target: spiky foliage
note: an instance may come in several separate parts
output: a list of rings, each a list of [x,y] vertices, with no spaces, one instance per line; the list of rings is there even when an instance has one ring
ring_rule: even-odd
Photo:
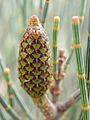
[[[22,87],[32,96],[30,97],[36,98],[40,97],[44,95],[48,89],[50,84],[51,74],[51,66],[50,55],[50,51],[48,37],[40,23],[38,17],[34,15],[35,16],[31,16],[28,27],[26,29],[21,41],[20,46],[19,54],[18,65],[19,78],[21,82]]]

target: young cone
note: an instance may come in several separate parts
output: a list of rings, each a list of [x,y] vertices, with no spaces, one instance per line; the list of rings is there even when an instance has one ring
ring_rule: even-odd
[[[26,29],[21,41],[20,46],[19,52],[18,67],[19,78],[21,82],[22,87],[27,91],[30,96],[34,98],[38,98],[44,95],[48,89],[50,85],[51,75],[51,66],[50,55],[50,51],[48,37],[41,25],[37,16],[33,15],[34,16],[31,16],[28,27]]]

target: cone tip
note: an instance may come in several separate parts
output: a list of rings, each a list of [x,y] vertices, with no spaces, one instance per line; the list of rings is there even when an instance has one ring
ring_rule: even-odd
[[[34,25],[35,26],[39,24],[39,19],[36,15],[32,15],[29,20],[29,24],[32,25]]]

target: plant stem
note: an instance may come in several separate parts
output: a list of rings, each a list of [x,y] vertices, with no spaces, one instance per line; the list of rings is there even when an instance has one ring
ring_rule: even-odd
[[[89,120],[89,106],[88,97],[86,85],[85,78],[85,72],[84,68],[83,59],[82,53],[80,40],[79,29],[79,17],[78,16],[74,16],[72,19],[72,26],[73,32],[74,46],[73,46],[75,49],[77,63],[78,73],[79,84],[81,96],[82,111],[83,116],[83,120]]]
[[[90,7],[89,9],[89,14],[88,18],[89,16],[88,25],[88,36],[87,45],[86,58],[86,63],[85,66],[86,64],[85,68],[86,80],[87,84],[88,96],[89,99],[90,95]]]
[[[26,25],[27,15],[27,0],[23,0],[23,2],[22,13],[23,19],[22,17],[23,21],[23,27],[24,29]]]
[[[88,36],[87,47],[86,60],[86,79],[87,85],[88,95],[88,99],[90,95],[90,36]],[[89,32],[89,34],[90,34],[90,33]]]
[[[8,112],[11,117],[15,120],[22,120],[18,114],[14,111],[14,108],[13,110],[9,104],[8,106],[8,104],[0,94],[0,102],[2,106],[3,106],[6,111],[7,112]]]
[[[18,103],[24,112],[25,114],[29,119],[29,120],[33,120],[34,119],[30,113],[31,113],[27,107],[27,106],[20,95],[15,87],[15,85],[14,87],[11,83],[11,88],[12,88],[15,96],[18,102]]]
[[[74,106],[74,104],[76,104],[80,99],[80,89],[79,89],[75,91],[65,102],[61,104],[61,102],[57,102],[55,105],[57,109],[57,115],[55,116],[55,120],[59,120],[63,115],[70,107]]]
[[[62,104],[64,105],[62,105],[66,112],[66,110],[67,110],[75,104],[80,100],[80,89],[77,89],[67,100]]]
[[[4,113],[0,107],[0,115],[2,120],[7,120],[7,119]]]
[[[53,75],[55,82],[55,83],[51,88],[52,99],[53,103],[57,102],[61,91],[59,84],[58,73],[59,75],[58,71],[59,69],[58,68],[58,64],[57,51],[57,42],[58,36],[59,26],[60,20],[59,16],[55,16],[53,20],[53,48],[52,46],[53,50]]]
[[[87,2],[87,0],[81,0],[81,4],[80,17],[80,27],[82,27],[84,18],[86,8]]]
[[[43,28],[45,23],[48,10],[50,0],[45,0],[45,3],[42,16],[42,21],[41,21]]]
[[[34,102],[42,112],[46,119],[49,120],[55,120],[56,114],[57,112],[55,107],[53,103],[52,105],[52,103],[45,94],[43,97],[37,99],[33,99]]]
[[[80,17],[80,28],[82,28],[84,19],[85,12],[87,3],[87,0],[81,0],[81,4]],[[80,114],[79,120],[82,120],[82,110]],[[86,69],[86,68],[85,67],[85,69]],[[86,72],[86,71],[85,70],[85,72]]]
[[[57,16],[55,16],[53,22],[53,73],[55,80],[57,77],[57,63],[58,65],[57,56],[57,40],[59,27],[60,18]]]
[[[6,80],[8,92],[9,102],[9,103],[12,107],[14,105],[13,92],[9,84],[8,85],[9,81],[10,79],[11,81],[10,74],[10,70],[9,69],[5,67],[5,65],[2,60],[1,55],[0,58],[0,66],[3,72],[3,74]],[[4,68],[5,68],[5,69],[4,70]]]
[[[63,64],[65,62],[66,58],[66,57],[64,53],[65,53],[65,50],[64,49],[60,49],[59,51],[58,62],[58,79],[61,79],[58,81],[62,81],[63,77],[62,72],[63,74],[63,66],[64,68]]]
[[[74,51],[72,47],[70,54],[65,63],[63,72],[67,73],[66,72],[68,67],[71,61],[72,55],[73,57],[73,53]]]
[[[75,104],[80,100],[80,89],[79,89],[75,91],[65,102],[61,104],[61,102],[58,102],[54,104],[48,99],[46,95],[41,98],[35,99],[33,99],[34,102],[45,116],[46,119],[44,120],[59,120],[67,110]]]
[[[42,10],[42,5],[43,1],[41,0],[40,0],[39,9],[39,18],[41,22]]]

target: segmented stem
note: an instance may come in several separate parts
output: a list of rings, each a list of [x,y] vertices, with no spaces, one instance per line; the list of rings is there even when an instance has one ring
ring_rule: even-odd
[[[57,51],[57,41],[59,26],[60,18],[57,16],[55,16],[53,20],[53,48],[52,46],[53,50],[53,74],[55,82],[56,83],[52,86],[51,90],[52,98],[53,103],[54,103],[58,100],[59,96],[59,95],[61,91],[60,89],[61,89],[59,85],[59,81],[57,80],[58,78],[58,64]]]
[[[90,36],[88,36],[87,47],[86,60],[86,79],[87,85],[88,95],[88,99],[90,95]],[[89,34],[90,34],[90,33],[89,32]]]
[[[85,64],[86,62],[85,66],[86,64],[85,69],[86,79],[87,83],[88,97],[89,99],[90,95],[90,7],[89,10],[89,14],[88,27],[88,35],[87,46],[86,57],[85,60],[86,58]]]
[[[80,39],[79,30],[79,22],[80,24],[79,17],[78,16],[74,16],[72,19],[72,24],[73,34],[73,38],[74,42],[72,43],[74,43],[73,47],[75,48],[76,58],[77,62],[78,74],[79,84],[81,96],[81,101],[82,105],[81,109],[82,107],[83,120],[89,120],[89,106],[88,97],[86,85],[85,78],[85,73],[83,61],[84,60],[82,55],[82,51],[81,47],[82,47]]]
[[[55,80],[57,76],[57,63],[58,65],[57,56],[57,40],[59,27],[60,18],[57,16],[55,16],[53,22],[53,73]]]
[[[20,116],[16,113],[14,109],[13,110],[9,104],[8,106],[8,104],[0,94],[0,104],[3,106],[6,111],[7,112],[8,112],[11,117],[15,120],[22,120]]]

